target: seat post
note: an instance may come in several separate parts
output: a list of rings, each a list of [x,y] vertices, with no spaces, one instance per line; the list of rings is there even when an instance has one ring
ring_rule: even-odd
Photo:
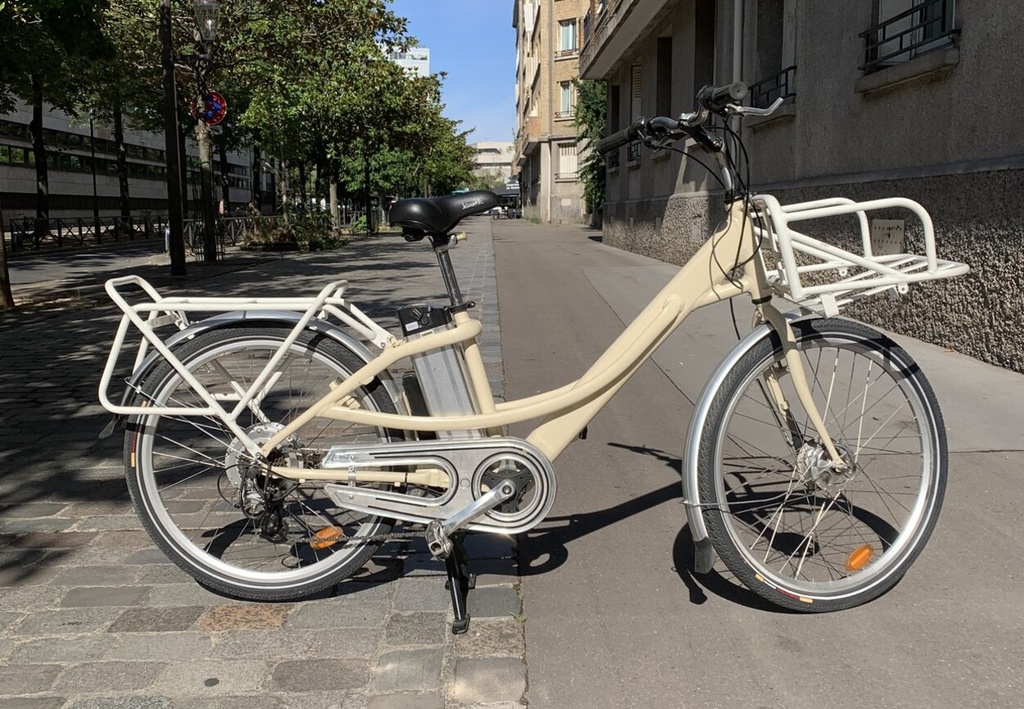
[[[465,305],[450,256],[449,251],[455,244],[455,237],[447,235],[435,235],[430,238],[441,270],[446,289],[453,307],[460,307]]]

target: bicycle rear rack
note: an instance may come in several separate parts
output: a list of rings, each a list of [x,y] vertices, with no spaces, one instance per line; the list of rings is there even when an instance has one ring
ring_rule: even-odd
[[[245,441],[234,423],[239,414],[258,398],[288,349],[314,319],[324,320],[333,316],[382,349],[394,341],[393,336],[343,298],[347,281],[335,281],[324,287],[315,297],[243,298],[208,297],[162,297],[151,284],[136,275],[108,280],[105,286],[107,293],[123,312],[99,385],[99,399],[105,409],[117,415],[216,416]],[[171,325],[182,331],[192,325],[188,313],[209,313],[250,312],[271,314],[283,312],[302,313],[295,321],[291,331],[248,389],[229,396],[211,394],[187,369],[156,329]],[[129,328],[133,325],[142,335],[132,367],[133,372],[143,364],[152,349],[176,370],[205,406],[192,407],[158,406],[146,401],[142,407],[115,403],[109,396],[110,385],[126,344]],[[120,290],[126,286],[137,286],[146,297],[131,304]]]
[[[957,276],[969,272],[969,265],[937,258],[933,225],[930,216],[920,204],[906,198],[891,198],[860,202],[838,198],[783,205],[770,195],[757,195],[752,198],[759,218],[755,219],[755,234],[761,239],[762,247],[774,255],[774,264],[765,264],[770,284],[783,296],[810,310],[819,311],[830,317],[838,314],[840,307],[856,299],[891,290],[904,294],[912,283]],[[904,253],[881,255],[873,253],[868,212],[894,209],[910,210],[921,223],[924,239],[924,255]],[[853,214],[859,221],[863,254],[858,255],[794,230],[789,226],[794,222]]]

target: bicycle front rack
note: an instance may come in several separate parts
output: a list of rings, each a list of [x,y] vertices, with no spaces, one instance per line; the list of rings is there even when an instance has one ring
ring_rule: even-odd
[[[758,195],[752,198],[756,210],[755,233],[761,240],[762,248],[773,256],[774,262],[765,264],[770,283],[783,296],[810,310],[819,311],[830,317],[837,315],[840,307],[856,299],[891,290],[904,294],[911,283],[958,276],[970,271],[967,264],[937,258],[933,225],[930,216],[920,204],[906,198],[891,198],[860,202],[838,198],[783,205],[770,195]],[[908,210],[917,217],[923,230],[924,254],[875,254],[873,248],[868,213],[893,209]],[[855,215],[860,225],[862,254],[856,254],[794,230],[790,225],[795,222],[845,215]]]

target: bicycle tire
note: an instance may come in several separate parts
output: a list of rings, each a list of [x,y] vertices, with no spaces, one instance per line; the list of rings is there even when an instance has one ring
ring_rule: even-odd
[[[915,561],[931,535],[942,505],[947,479],[947,443],[942,417],[932,388],[912,358],[890,338],[860,323],[834,319],[816,319],[792,324],[813,397],[840,454],[849,465],[847,473],[833,469],[789,382],[779,339],[774,331],[739,359],[712,400],[699,448],[699,490],[709,536],[722,562],[746,587],[775,604],[801,612],[824,612],[847,609],[872,600],[892,588]],[[766,375],[772,371],[791,408],[789,417],[776,407]]]
[[[314,481],[281,484],[246,467],[250,461],[233,436],[213,417],[170,417],[150,415],[131,418],[125,438],[125,469],[129,492],[144,526],[156,545],[176,564],[203,585],[231,597],[274,602],[305,597],[332,586],[360,569],[380,544],[366,540],[346,542],[344,538],[386,534],[392,526],[382,518],[357,515],[337,507]],[[323,334],[307,331],[300,335],[278,367],[282,374],[269,386],[254,410],[246,410],[238,422],[255,439],[265,439],[327,392],[329,383],[361,368],[363,361],[344,346]],[[242,325],[202,333],[174,350],[187,369],[216,394],[231,393],[238,385],[247,386],[291,331],[288,327]],[[336,443],[400,440],[403,433],[317,418],[282,447],[289,465],[303,467],[319,452]],[[161,364],[145,379],[136,398],[136,405],[199,405],[199,400],[168,363]],[[375,381],[351,395],[360,406],[394,414],[396,408],[382,383]],[[333,542],[317,539],[314,535],[323,529],[341,529],[345,536]],[[264,515],[253,514],[253,491],[265,497]]]

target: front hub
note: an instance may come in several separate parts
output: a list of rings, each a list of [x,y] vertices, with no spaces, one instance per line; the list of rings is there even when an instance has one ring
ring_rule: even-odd
[[[796,473],[800,476],[800,481],[809,490],[817,488],[834,497],[844,490],[855,475],[856,469],[850,451],[835,441],[834,445],[844,464],[842,467],[837,466],[821,443],[807,441],[797,453]]]

